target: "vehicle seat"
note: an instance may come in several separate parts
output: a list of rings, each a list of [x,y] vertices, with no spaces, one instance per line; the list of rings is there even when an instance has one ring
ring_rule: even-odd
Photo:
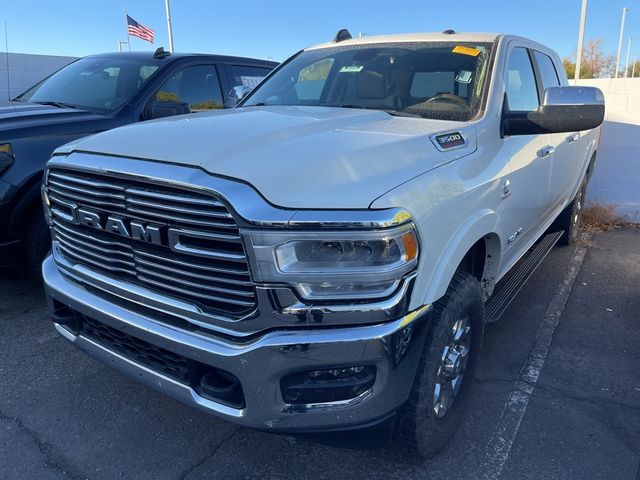
[[[396,109],[401,108],[399,98],[391,91],[388,81],[384,75],[375,71],[364,71],[357,74],[356,81],[356,90],[358,98],[358,103],[365,108],[375,108]]]

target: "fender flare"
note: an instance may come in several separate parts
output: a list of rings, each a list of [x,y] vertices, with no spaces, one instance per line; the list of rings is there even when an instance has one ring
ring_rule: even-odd
[[[467,253],[479,240],[484,239],[488,241],[482,284],[483,291],[490,294],[493,289],[498,272],[501,247],[499,237],[495,232],[498,219],[498,215],[494,210],[486,209],[477,212],[456,230],[440,256],[427,289],[423,304],[432,303],[444,295],[458,267]]]

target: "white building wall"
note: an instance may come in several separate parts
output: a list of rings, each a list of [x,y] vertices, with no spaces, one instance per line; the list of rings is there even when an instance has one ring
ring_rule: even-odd
[[[618,206],[618,212],[627,216],[630,220],[640,223],[640,78],[599,79],[581,80],[577,84],[598,87],[604,92],[606,106],[606,113],[596,165],[588,190],[588,200],[605,204],[614,204]]]
[[[7,53],[0,53],[0,101],[5,101],[18,95],[39,81],[76,59],[75,57],[56,56],[14,53],[8,53],[8,61],[9,77],[7,82]]]

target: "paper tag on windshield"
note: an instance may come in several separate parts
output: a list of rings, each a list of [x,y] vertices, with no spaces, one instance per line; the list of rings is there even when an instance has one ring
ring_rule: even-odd
[[[454,48],[453,48],[452,52],[454,53],[467,55],[475,57],[479,55],[481,52],[480,50],[475,48],[458,45]]]
[[[456,82],[464,84],[468,84],[471,82],[472,76],[473,73],[471,71],[467,71],[461,70],[457,75],[455,79]]]
[[[365,67],[363,66],[345,66],[340,69],[340,72],[345,73],[357,73],[361,71]]]

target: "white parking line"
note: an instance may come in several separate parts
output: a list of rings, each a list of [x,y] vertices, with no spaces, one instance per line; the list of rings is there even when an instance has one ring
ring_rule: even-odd
[[[537,333],[534,344],[498,420],[495,430],[486,447],[486,458],[480,467],[478,473],[479,478],[489,480],[497,480],[501,475],[508,458],[538,379],[548,354],[551,341],[570,294],[576,278],[579,272],[587,250],[586,246],[577,246],[564,279],[549,306]]]

